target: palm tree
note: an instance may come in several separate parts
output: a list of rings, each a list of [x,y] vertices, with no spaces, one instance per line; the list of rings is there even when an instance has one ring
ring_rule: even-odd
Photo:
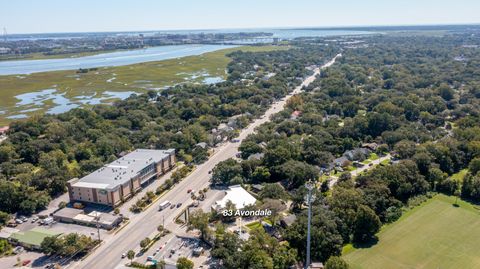
[[[131,264],[133,259],[135,256],[135,252],[133,250],[129,250],[127,253],[127,257],[130,261],[130,265]]]

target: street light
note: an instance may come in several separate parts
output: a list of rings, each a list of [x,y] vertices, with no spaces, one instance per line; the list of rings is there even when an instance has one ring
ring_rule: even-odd
[[[98,215],[98,211],[96,214],[96,217],[94,219],[96,220],[96,224],[98,239],[99,243],[101,241],[100,234],[100,222],[99,224],[100,216]]]
[[[306,260],[304,268],[306,269],[309,268],[310,264],[310,258],[311,238],[311,205],[314,201],[316,197],[312,193],[313,188],[314,190],[315,184],[310,181],[308,181],[305,185],[308,191],[308,193],[305,197],[305,202],[307,203],[308,207],[308,214],[307,235],[307,247]]]

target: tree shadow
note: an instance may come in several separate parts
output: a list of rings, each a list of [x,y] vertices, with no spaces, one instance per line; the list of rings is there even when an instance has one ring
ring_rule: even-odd
[[[377,244],[379,240],[377,236],[374,236],[374,237],[367,241],[363,242],[355,242],[354,241],[353,246],[358,249],[359,248],[369,248]]]

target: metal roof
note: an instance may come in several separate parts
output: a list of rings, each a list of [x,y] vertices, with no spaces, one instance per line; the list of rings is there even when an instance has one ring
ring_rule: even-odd
[[[53,236],[57,236],[61,234],[61,233],[53,231],[54,230],[48,230],[41,228],[36,227],[30,230],[22,232],[13,233],[10,238],[11,238],[21,243],[36,246],[40,246],[44,238]]]
[[[163,159],[165,159],[175,152],[175,149],[161,150],[141,149],[137,149],[111,163],[106,165],[92,173],[82,178],[72,185],[74,187],[82,187],[111,190],[126,183],[138,174],[145,168],[148,166],[159,162]]]

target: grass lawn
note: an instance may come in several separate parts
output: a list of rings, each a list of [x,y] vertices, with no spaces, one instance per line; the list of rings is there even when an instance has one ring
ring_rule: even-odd
[[[459,201],[459,207],[452,206],[456,198],[443,195],[437,195],[421,205],[407,212],[395,223],[385,226],[378,235],[379,239],[378,243],[368,248],[356,249],[350,245],[344,248],[344,259],[355,269],[389,269],[420,268],[424,269],[451,268],[480,268],[480,254],[479,250],[480,240],[480,211],[475,209],[473,205],[463,201]]]
[[[262,228],[262,224],[258,221],[257,222],[253,222],[246,225],[245,226],[251,230],[254,230]]]
[[[385,165],[386,165],[390,164],[390,160],[388,158],[380,162],[380,164]]]
[[[30,60],[51,59],[71,58],[75,58],[89,56],[106,53],[118,51],[122,51],[120,50],[103,50],[101,51],[77,52],[78,53],[66,53],[60,54],[46,55],[42,53],[33,53],[25,54],[20,56],[2,55],[0,57],[0,61],[21,60]]]
[[[342,169],[344,169],[344,171],[351,171],[349,172],[356,170],[357,168],[351,165]]]
[[[375,153],[371,153],[368,159],[367,159],[363,161],[362,160],[362,164],[367,164],[375,160],[379,159],[379,156]]]
[[[334,173],[332,170],[331,172],[325,173],[324,173],[319,177],[319,181],[320,183],[325,181],[329,179],[330,178],[334,175]]]
[[[467,167],[466,169],[463,169],[456,173],[451,176],[452,179],[459,182],[463,182],[464,177],[465,177],[468,172],[468,171]]]

